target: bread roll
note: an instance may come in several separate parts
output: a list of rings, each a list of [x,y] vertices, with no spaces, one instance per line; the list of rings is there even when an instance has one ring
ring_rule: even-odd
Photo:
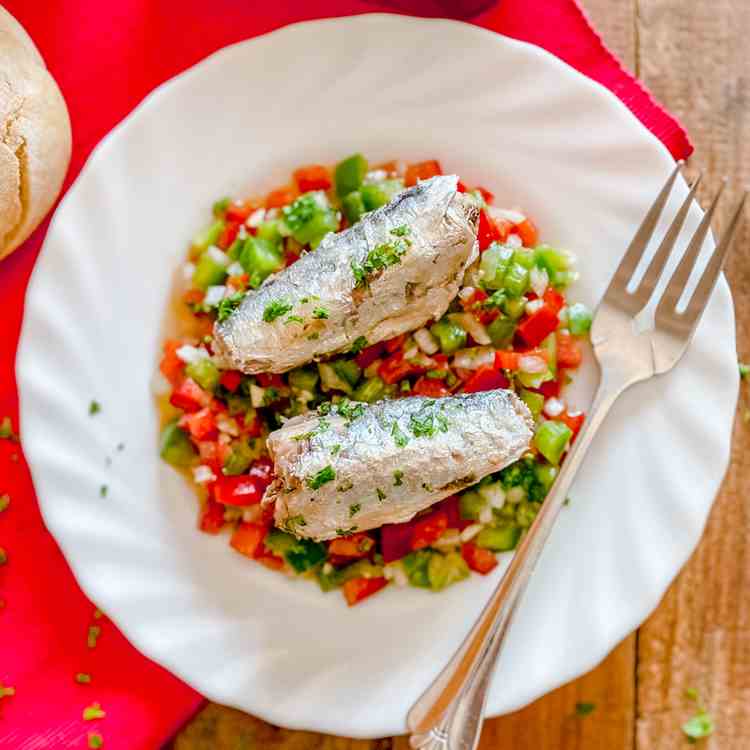
[[[0,7],[0,260],[22,243],[43,219],[58,195],[69,164],[71,148],[70,123],[66,106],[58,87],[44,65],[42,57],[21,25],[8,13]]]

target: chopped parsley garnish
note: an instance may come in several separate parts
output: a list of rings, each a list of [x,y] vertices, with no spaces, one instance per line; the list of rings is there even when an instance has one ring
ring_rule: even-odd
[[[405,447],[409,443],[409,439],[402,431],[397,421],[394,421],[391,430],[391,434],[397,447],[401,448]]]
[[[310,489],[315,490],[319,489],[323,485],[334,480],[336,475],[333,468],[330,464],[317,472],[314,476],[306,478],[306,483]]]
[[[357,531],[358,526],[352,526],[348,528],[337,528],[336,531],[337,536],[347,536]]]
[[[340,451],[342,446],[339,444],[335,444],[335,445],[331,447],[331,454],[332,456],[336,456]]]
[[[88,412],[91,417],[101,411],[101,407],[100,403],[95,400],[92,400],[89,405]]]
[[[352,489],[354,485],[352,481],[347,479],[340,483],[337,487],[337,492],[346,492]]]
[[[742,379],[746,379],[750,373],[750,365],[738,361],[739,374]]]
[[[222,298],[217,307],[217,320],[220,323],[227,319],[241,303],[245,295],[243,292],[236,292],[230,296]]]
[[[303,515],[299,515],[288,518],[285,522],[284,526],[288,532],[295,533],[296,527],[303,527],[307,525],[306,520]]]
[[[271,322],[283,315],[292,310],[293,305],[282,299],[274,300],[268,303],[265,308],[263,314],[263,320],[266,322]]]
[[[268,387],[264,390],[263,399],[263,405],[267,406],[272,404],[279,399],[279,391],[274,387]]]
[[[0,512],[4,512],[8,508],[10,504],[10,497],[7,493],[0,496]]]
[[[590,715],[596,708],[596,704],[589,702],[577,702],[575,707],[576,715],[580,717],[584,717]]]
[[[317,410],[319,415],[327,415],[331,412],[333,405],[329,400],[320,404]]]
[[[382,502],[387,496],[385,492],[379,488],[376,488],[376,492],[377,494],[378,500]]]
[[[5,416],[0,423],[0,439],[8,439],[15,442],[19,441],[17,433],[13,431],[11,419],[9,416]]]
[[[358,336],[354,341],[350,350],[350,353],[355,356],[361,352],[368,344],[367,339],[363,336]]]
[[[350,518],[354,517],[361,509],[361,504],[357,503],[349,506],[349,514]]]
[[[408,231],[408,227],[399,227],[390,231],[395,236],[394,240],[376,245],[368,254],[361,265],[352,260],[351,267],[356,286],[360,286],[366,283],[367,278],[377,272],[399,263],[401,259],[411,244],[410,240],[404,236]]]
[[[285,325],[292,323],[295,323],[304,324],[304,320],[302,317],[295,315],[291,315],[293,316],[290,316],[284,321]]]
[[[94,732],[90,732],[88,735],[88,746],[90,750],[100,750],[103,746],[104,742],[101,734]]]
[[[409,426],[412,433],[415,437],[434,437],[437,431],[448,432],[449,424],[447,419],[442,413],[431,413],[421,410],[419,414],[411,414]]]
[[[7,553],[4,548],[0,547],[0,565],[5,565],[7,562],[8,558]]]
[[[307,336],[307,339],[313,341],[311,340],[315,340],[319,339],[319,333],[317,332],[313,332],[313,333]]]
[[[101,485],[99,491],[100,497],[105,498],[107,495],[108,490],[108,486],[106,485]]]
[[[292,436],[292,440],[297,441],[303,441],[307,440],[311,438],[316,434],[315,430],[314,430]]]
[[[83,713],[83,719],[87,721],[100,719],[105,717],[106,713],[101,709],[100,703],[94,703],[90,706],[84,708]]]
[[[364,404],[352,402],[346,399],[344,399],[335,406],[338,414],[343,417],[349,422],[351,422],[364,415],[365,409]]]
[[[316,307],[313,311],[313,318],[318,319],[329,319],[329,314],[328,310],[322,307]]]
[[[322,433],[330,429],[330,423],[326,418],[321,417],[318,422],[317,428],[317,432]]]
[[[91,683],[91,678],[90,674],[86,673],[77,673],[75,676],[75,681],[80,684],[87,684]]]
[[[88,648],[92,649],[96,647],[98,639],[101,633],[101,628],[96,625],[92,625],[88,627],[87,640],[87,644]]]
[[[406,225],[401,225],[390,230],[390,233],[398,237],[403,237],[410,234],[410,228]]]
[[[402,479],[404,475],[403,471],[399,470],[393,471],[394,486],[401,486],[403,483]]]
[[[429,483],[423,482],[421,486],[424,490],[428,492],[432,492],[433,488]]]

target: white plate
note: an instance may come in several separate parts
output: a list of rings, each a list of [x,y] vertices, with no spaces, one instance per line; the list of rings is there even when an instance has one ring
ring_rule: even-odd
[[[470,184],[483,184],[496,193],[498,205],[520,205],[538,221],[545,241],[577,252],[583,277],[571,296],[594,305],[642,216],[673,164],[667,152],[614,95],[539,49],[462,23],[373,15],[300,24],[225,49],[155,91],[97,147],[52,222],[28,292],[18,363],[24,445],[45,519],[86,593],[110,615],[136,647],[209,697],[285,726],[362,737],[403,732],[407,709],[457,646],[501,573],[472,578],[438,595],[413,589],[391,590],[351,610],[338,593],[324,595],[311,583],[288,580],[235,554],[225,542],[195,531],[196,504],[191,489],[157,459],[157,414],[149,391],[172,274],[217,196],[267,191],[304,162],[330,162],[361,149],[373,160],[438,158]],[[517,618],[489,700],[489,715],[510,711],[590,669],[647,616],[696,545],[726,465],[738,382],[731,297],[722,279],[688,356],[672,374],[633,389],[616,405],[578,480]],[[99,416],[86,414],[92,397],[103,403]],[[701,214],[695,205],[687,223],[694,228]],[[581,403],[591,396],[592,377],[586,381]]]

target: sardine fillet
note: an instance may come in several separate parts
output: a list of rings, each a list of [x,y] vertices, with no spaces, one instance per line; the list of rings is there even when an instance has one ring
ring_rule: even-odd
[[[365,216],[357,225],[340,233],[328,235],[316,250],[301,257],[297,262],[268,279],[257,291],[250,292],[228,318],[214,327],[214,352],[223,365],[249,373],[280,372],[351,349],[354,342],[363,337],[369,345],[415,329],[442,316],[457,293],[465,270],[479,254],[476,239],[479,210],[472,197],[457,191],[457,176],[440,176],[424,181],[400,194],[389,204]],[[363,267],[371,251],[384,244],[408,241],[408,248],[397,262],[369,274],[365,281],[356,278],[352,265]],[[281,302],[290,306],[288,312],[271,321],[263,319],[268,305]],[[328,317],[316,317],[315,311],[322,308]]]
[[[349,402],[339,414],[335,405],[327,416],[313,413],[296,417],[269,435],[267,444],[275,465],[276,480],[267,490],[262,503],[275,503],[275,524],[300,536],[321,540],[408,520],[423,509],[519,459],[528,448],[533,432],[533,419],[526,405],[510,390],[498,390],[432,399],[413,397],[379,402],[371,405]]]

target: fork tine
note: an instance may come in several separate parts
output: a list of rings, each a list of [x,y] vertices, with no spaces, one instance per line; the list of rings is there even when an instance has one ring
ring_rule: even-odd
[[[625,290],[648,245],[656,225],[669,196],[672,188],[683,162],[679,160],[675,166],[672,172],[640,225],[608,286],[605,296],[613,292],[618,294]]]
[[[703,175],[699,173],[692,185],[678,212],[666,232],[657,251],[652,258],[638,286],[634,291],[638,301],[644,305],[648,302],[662,274],[676,242],[693,201],[696,191]]]
[[[717,281],[725,260],[727,256],[740,221],[748,193],[745,192],[739,202],[728,227],[718,246],[715,250],[692,296],[684,313],[685,318],[689,325],[694,329],[699,321]]]
[[[701,221],[690,241],[662,296],[657,307],[657,316],[661,313],[668,314],[675,309],[682,294],[688,282],[693,269],[698,258],[709,230],[713,216],[724,188],[723,183]]]

